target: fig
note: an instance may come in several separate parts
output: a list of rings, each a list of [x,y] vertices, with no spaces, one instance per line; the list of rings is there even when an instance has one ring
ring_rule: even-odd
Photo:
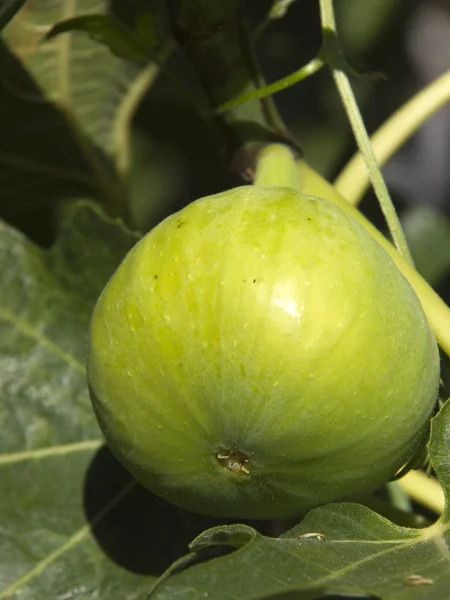
[[[101,295],[92,315],[88,364],[88,378],[94,410],[113,453],[145,487],[169,501],[194,512],[230,518],[278,518],[301,515],[314,506],[369,494],[387,481],[414,456],[426,436],[439,385],[439,358],[437,345],[417,296],[387,253],[362,226],[336,206],[322,199],[303,195],[287,187],[245,186],[198,200],[160,223],[129,252]]]

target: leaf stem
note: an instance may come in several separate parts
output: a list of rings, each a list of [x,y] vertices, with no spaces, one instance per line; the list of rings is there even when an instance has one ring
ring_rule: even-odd
[[[289,75],[261,88],[258,88],[234,98],[218,106],[214,112],[219,115],[231,110],[251,100],[256,100],[268,97],[293,85],[303,80],[319,71],[325,64],[321,58],[314,58],[301,68]]]
[[[330,68],[337,88],[344,106],[360,151],[364,159],[368,173],[387,223],[394,243],[401,255],[412,265],[412,258],[400,223],[379,167],[373,150],[348,77],[346,73],[347,66],[338,42],[334,12],[332,0],[319,0],[322,26],[323,40],[321,55]]]
[[[385,164],[389,159],[428,118],[450,101],[450,70],[442,75],[418,93],[390,117],[375,133],[371,139],[373,150],[380,165]],[[350,203],[357,205],[363,196],[369,185],[369,178],[362,154],[358,151],[342,170],[334,182],[335,187]]]

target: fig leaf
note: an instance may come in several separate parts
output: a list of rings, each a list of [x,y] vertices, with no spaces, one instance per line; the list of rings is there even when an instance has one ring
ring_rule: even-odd
[[[114,55],[132,61],[147,61],[149,58],[149,52],[134,34],[134,32],[112,16],[104,14],[95,14],[93,15],[76,17],[59,22],[46,34],[45,40],[49,40],[63,33],[67,33],[73,31],[80,31],[85,33],[91,37],[91,39],[106,45]]]
[[[139,78],[144,69],[113,54],[109,48],[78,32],[71,32],[42,43],[45,34],[60,19],[71,17],[76,23],[95,22],[98,18],[109,26],[108,32],[115,34],[119,44],[126,44],[117,32],[124,30],[110,16],[96,14],[108,11],[109,3],[104,0],[75,0],[69,3],[61,3],[46,0],[27,4],[8,24],[3,33],[0,54],[2,66],[0,73],[0,99],[4,113],[9,117],[4,119],[2,133],[3,151],[0,155],[0,180],[9,202],[1,200],[2,214],[10,215],[50,205],[63,195],[73,197],[87,196],[105,201],[111,214],[124,215],[124,184],[115,169],[125,172],[129,169],[131,158],[129,120],[147,88]]]
[[[4,28],[25,3],[26,0],[2,0],[0,3],[0,30]]]
[[[103,442],[93,415],[87,392],[84,363],[88,323],[93,305],[102,287],[125,253],[136,242],[136,236],[102,217],[98,209],[82,202],[75,208],[56,245],[48,251],[41,250],[15,230],[0,222],[0,275],[1,281],[0,328],[0,536],[0,598],[38,598],[87,597],[112,598],[135,597],[148,588],[151,577],[126,571],[111,559],[111,536],[109,530],[118,532],[121,511],[131,511],[125,500],[137,493],[130,489],[130,478],[110,460],[100,460],[105,451],[95,454]],[[110,540],[109,555],[100,547],[108,534]],[[115,525],[107,529],[110,517]]]

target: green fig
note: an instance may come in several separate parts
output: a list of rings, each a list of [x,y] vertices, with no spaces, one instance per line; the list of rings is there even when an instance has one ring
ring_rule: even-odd
[[[359,224],[334,205],[322,199],[302,195],[288,188],[246,186],[198,200],[162,222],[132,248],[100,296],[92,317],[88,375],[93,405],[105,437],[118,460],[145,486],[165,499],[195,512],[234,518],[274,518],[300,515],[314,506],[370,493],[390,479],[415,454],[426,434],[439,386],[439,359],[436,341],[416,295],[385,250]]]

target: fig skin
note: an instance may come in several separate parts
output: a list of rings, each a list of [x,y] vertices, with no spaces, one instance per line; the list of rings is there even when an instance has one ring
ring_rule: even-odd
[[[198,200],[160,223],[130,251],[100,296],[92,317],[88,372],[92,402],[101,427],[114,454],[144,486],[177,505],[199,513],[235,518],[279,518],[299,515],[320,504],[361,496],[378,488],[415,454],[427,431],[439,384],[439,358],[437,345],[417,297],[386,251],[358,224],[337,207],[324,200],[300,194],[288,188],[246,186]]]

